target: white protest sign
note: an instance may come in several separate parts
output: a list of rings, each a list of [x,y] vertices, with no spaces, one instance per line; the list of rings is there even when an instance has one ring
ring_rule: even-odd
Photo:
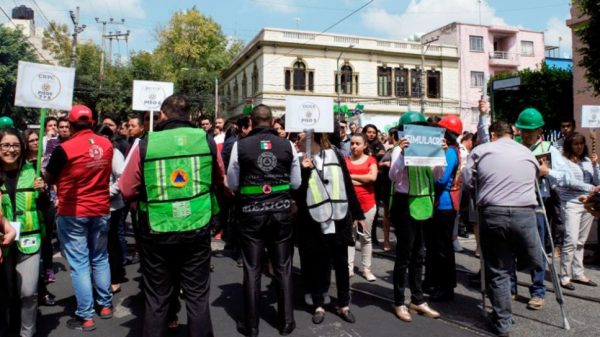
[[[15,106],[35,108],[42,108],[62,110],[70,110],[72,106],[73,92],[75,73],[75,69],[27,62],[19,61],[18,66],[17,82],[15,100]]]
[[[584,128],[600,128],[600,105],[582,105],[582,113],[581,126]]]
[[[141,111],[159,111],[163,101],[168,97],[173,94],[174,86],[172,82],[161,82],[149,81],[133,80],[132,110]]]
[[[286,96],[286,108],[285,119],[286,131],[291,132],[302,132],[311,129],[315,132],[332,133],[334,128],[333,98],[305,96]]]
[[[445,131],[443,128],[414,125],[404,125],[404,137],[409,140],[409,146],[404,149],[404,160],[406,166],[445,166],[446,162],[445,153],[442,147]]]

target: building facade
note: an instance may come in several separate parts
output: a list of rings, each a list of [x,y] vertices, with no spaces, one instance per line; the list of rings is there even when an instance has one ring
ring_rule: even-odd
[[[431,115],[458,114],[459,88],[458,50],[456,46],[431,45],[424,54],[423,63],[421,57],[422,47],[421,43],[355,36],[280,29],[264,28],[235,58],[229,68],[223,72],[220,87],[220,114],[232,119],[241,115],[246,102],[270,105],[277,116],[285,113],[285,98],[289,95],[330,97],[337,101],[339,88],[340,101],[352,110],[358,102],[364,105],[364,116],[379,117],[379,125],[383,119],[396,121],[402,112],[421,109],[421,93],[424,92],[423,104],[425,113]]]
[[[22,5],[14,8],[12,11],[11,20],[3,24],[3,26],[9,29],[19,29],[27,39],[32,46],[34,51],[38,56],[41,62],[57,65],[56,59],[52,56],[48,50],[43,49],[42,43],[44,28],[39,26],[36,26],[34,18],[34,10]]]
[[[489,77],[502,73],[510,73],[525,69],[540,69],[544,61],[544,33],[524,30],[515,27],[499,26],[484,26],[454,22],[424,35],[423,40],[436,39],[441,44],[454,46],[458,48],[459,58],[459,106],[461,118],[466,125],[470,125],[471,130],[475,128],[478,116],[478,102],[482,95],[482,90]]]

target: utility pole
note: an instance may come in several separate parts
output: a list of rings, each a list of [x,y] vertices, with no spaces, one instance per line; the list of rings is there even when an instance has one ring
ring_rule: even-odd
[[[112,24],[116,25],[125,23],[125,19],[122,18],[121,21],[115,21],[112,17],[107,20],[102,20],[98,17],[95,18],[96,23],[101,24],[102,24],[103,28],[102,29],[102,49],[100,65],[100,79],[102,80],[104,77],[105,55],[106,46],[105,42],[106,34],[106,25],[108,24]]]
[[[72,35],[73,37],[72,49],[71,60],[71,67],[75,67],[77,55],[77,38],[79,33],[83,32],[86,27],[86,25],[79,26],[80,10],[80,9],[77,5],[75,13],[71,10],[70,12],[69,10],[70,16],[74,25],[74,31]]]
[[[127,43],[130,34],[130,30],[127,30],[124,34],[120,31],[116,31],[114,34],[111,32],[105,37],[109,39],[109,48],[108,63],[112,65],[112,45],[113,39],[117,41],[122,40],[126,41]]]
[[[425,94],[426,96],[425,90],[423,90],[426,79],[426,73],[424,68],[425,62],[425,55],[431,43],[439,40],[439,36],[432,37],[425,40],[424,41],[422,35],[420,39],[421,43],[421,80],[419,85],[420,89],[420,101],[421,113],[424,114],[425,112]]]

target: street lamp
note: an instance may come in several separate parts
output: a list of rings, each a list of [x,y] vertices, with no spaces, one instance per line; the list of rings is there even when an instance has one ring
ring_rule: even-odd
[[[419,87],[420,87],[420,99],[421,113],[424,114],[425,112],[425,93],[423,89],[423,85],[426,79],[424,68],[425,58],[425,54],[430,46],[430,44],[434,42],[439,40],[439,36],[435,36],[424,40],[422,35],[420,39],[421,47],[421,79]]]
[[[341,82],[341,74],[340,67],[339,63],[340,59],[344,52],[344,50],[342,50],[337,58],[336,64],[337,72],[337,98],[338,114],[338,118],[341,111],[340,106],[340,102]],[[354,47],[353,43],[347,47],[349,49]]]

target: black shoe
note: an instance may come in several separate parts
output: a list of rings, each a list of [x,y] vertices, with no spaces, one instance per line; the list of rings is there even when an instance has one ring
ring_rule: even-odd
[[[344,311],[339,310],[338,313],[341,318],[345,321],[349,323],[354,323],[357,321],[350,310]]]
[[[315,311],[315,312],[312,317],[312,322],[315,324],[320,324],[324,321],[325,313],[324,311]]]
[[[450,301],[454,299],[454,291],[452,290],[439,290],[430,296],[430,300],[435,302]]]
[[[56,304],[55,296],[49,293],[48,293],[42,297],[39,298],[39,301],[40,305],[49,306],[55,306]]]
[[[575,286],[570,282],[569,282],[565,284],[564,285],[561,281],[560,285],[562,288],[573,291],[575,290]]]
[[[237,331],[241,334],[247,337],[257,337],[259,333],[258,328],[248,328],[244,323],[240,322],[238,322],[237,325]]]
[[[438,290],[437,287],[433,286],[424,286],[423,289],[423,293],[430,295],[431,295],[435,294]]]
[[[287,323],[283,325],[279,328],[279,334],[283,336],[291,334],[291,333],[296,327],[295,321],[290,323]]]

